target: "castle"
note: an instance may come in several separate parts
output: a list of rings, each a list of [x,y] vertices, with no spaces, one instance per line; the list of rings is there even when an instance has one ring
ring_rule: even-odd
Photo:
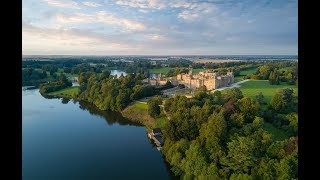
[[[178,74],[177,76],[177,80],[179,84],[183,84],[187,87],[191,89],[196,89],[204,85],[206,86],[207,90],[211,90],[216,89],[222,87],[228,86],[234,82],[234,76],[232,72],[227,72],[227,74],[223,75],[217,72],[214,72],[209,70],[193,75],[192,72],[192,66],[189,71],[189,73],[185,74],[186,73]]]
[[[157,78],[148,78],[142,81],[145,83],[155,86],[164,86],[167,82],[168,81],[164,79],[161,73],[160,74]]]

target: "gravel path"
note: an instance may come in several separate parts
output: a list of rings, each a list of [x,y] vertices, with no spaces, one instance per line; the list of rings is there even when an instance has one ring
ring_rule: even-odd
[[[231,86],[219,88],[211,91],[212,93],[216,91],[217,90],[221,91],[228,88],[240,87],[240,83],[241,84],[245,82],[250,81],[250,79],[245,79],[247,80],[240,81],[236,83],[233,83]]]

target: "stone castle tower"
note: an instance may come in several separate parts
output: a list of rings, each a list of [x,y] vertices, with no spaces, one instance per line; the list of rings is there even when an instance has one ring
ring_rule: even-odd
[[[192,75],[192,71],[193,69],[192,65],[189,65],[189,73],[188,74]]]

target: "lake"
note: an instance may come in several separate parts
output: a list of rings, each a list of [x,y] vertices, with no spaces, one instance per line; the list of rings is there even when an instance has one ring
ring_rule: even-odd
[[[37,179],[46,180],[58,180],[107,179],[176,179],[171,173],[162,155],[150,141],[147,137],[145,127],[125,119],[120,114],[112,112],[101,111],[84,102],[78,102],[71,100],[63,99],[47,99],[41,96],[37,88],[32,90],[22,90],[22,174],[24,180],[33,180]]]
[[[110,74],[114,76],[115,75],[117,75],[117,77],[121,76],[122,73],[124,77],[125,76],[128,74],[126,72],[119,70],[110,70]]]

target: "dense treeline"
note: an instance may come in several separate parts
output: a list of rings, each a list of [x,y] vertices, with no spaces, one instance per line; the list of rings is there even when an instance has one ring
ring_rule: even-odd
[[[134,100],[154,95],[160,92],[153,86],[148,85],[146,86],[142,85],[142,79],[145,77],[138,73],[136,74],[128,74],[125,76],[122,75],[118,77],[110,75],[110,71],[105,70],[102,74],[98,75],[93,72],[84,72],[80,73],[79,79],[80,89],[78,96],[79,99],[87,101],[92,103],[100,109],[103,110],[120,111],[124,109],[128,104]]]
[[[281,82],[285,82],[290,85],[293,85],[298,83],[298,63],[294,61],[290,61],[288,62],[284,61],[286,62],[270,62],[258,67],[256,73],[247,75],[247,78],[251,79],[268,80],[269,80],[270,84],[275,85],[281,84],[279,83]]]
[[[64,74],[61,74],[58,81],[51,81],[40,85],[40,87],[39,91],[41,94],[45,94],[56,91],[72,86],[72,82],[69,81]]]
[[[39,70],[35,70],[32,68],[26,68],[22,70],[22,85],[25,86],[37,86],[41,84],[42,83],[46,82],[48,79],[48,77],[46,71]]]
[[[165,109],[170,115],[170,120],[165,124],[164,134],[165,144],[163,148],[163,152],[167,160],[172,166],[171,170],[177,175],[181,176],[185,179],[195,178],[214,179],[297,179],[298,157],[298,145],[296,128],[298,123],[297,106],[296,101],[297,97],[293,95],[290,89],[280,91],[272,100],[267,111],[272,111],[274,115],[282,114],[289,123],[280,126],[292,127],[287,130],[292,132],[292,137],[281,141],[274,141],[270,133],[261,128],[270,115],[260,108],[260,103],[255,99],[248,97],[243,97],[242,92],[237,88],[228,89],[223,92],[217,91],[212,94],[208,94],[203,91],[196,92],[195,97],[189,99],[183,96],[178,96],[165,100]]]

